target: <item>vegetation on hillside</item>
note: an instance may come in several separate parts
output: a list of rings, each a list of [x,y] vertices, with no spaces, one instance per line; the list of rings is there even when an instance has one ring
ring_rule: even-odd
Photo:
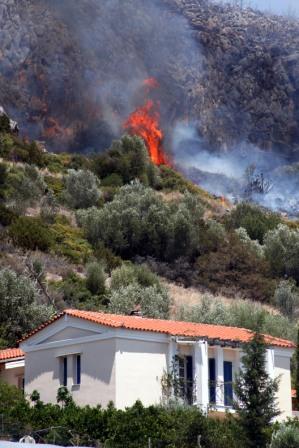
[[[279,216],[249,203],[240,204],[231,211],[225,210],[221,203],[185,179],[172,168],[153,165],[142,140],[134,136],[125,136],[113,143],[110,149],[100,155],[52,154],[45,152],[38,144],[21,139],[9,131],[4,122],[0,132],[0,205],[0,286],[11,302],[6,306],[14,306],[13,292],[6,293],[4,278],[10,273],[18,284],[28,280],[33,290],[30,306],[40,307],[38,322],[25,320],[17,329],[9,319],[9,312],[0,326],[1,345],[13,345],[18,337],[54,312],[67,306],[129,314],[138,304],[145,316],[169,318],[173,313],[172,301],[167,288],[161,284],[161,276],[185,287],[191,286],[207,293],[204,303],[176,311],[177,318],[253,328],[262,313],[264,317],[264,331],[277,336],[295,338],[295,327],[299,304],[299,232],[297,223],[290,223]],[[231,305],[218,304],[212,294],[221,294],[239,300]],[[249,299],[268,305],[268,309],[246,302],[241,299]],[[32,266],[28,268],[28,259],[34,260]],[[276,313],[270,312],[270,306],[277,309]]]

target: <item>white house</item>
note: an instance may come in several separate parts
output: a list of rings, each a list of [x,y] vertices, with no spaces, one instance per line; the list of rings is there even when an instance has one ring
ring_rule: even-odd
[[[198,405],[205,411],[212,409],[220,412],[232,408],[233,391],[232,383],[242,364],[242,345],[250,340],[252,333],[248,329],[144,318],[135,316],[125,316],[75,310],[66,310],[21,340],[20,346],[26,357],[25,370],[25,392],[40,391],[41,399],[47,402],[55,402],[58,388],[63,385],[68,387],[77,403],[83,405],[106,405],[112,400],[117,408],[124,408],[133,404],[138,398],[145,405],[160,404],[163,396],[162,380],[165,384],[166,374],[173,372],[174,366],[178,378],[176,391],[190,403]],[[271,377],[280,377],[280,384],[277,398],[282,418],[291,417],[292,413],[290,366],[290,360],[295,345],[289,341],[265,335],[267,346],[267,370]]]
[[[24,375],[25,357],[23,351],[17,348],[10,349],[0,350],[0,380],[9,384],[16,386],[21,389],[25,388],[24,387]]]

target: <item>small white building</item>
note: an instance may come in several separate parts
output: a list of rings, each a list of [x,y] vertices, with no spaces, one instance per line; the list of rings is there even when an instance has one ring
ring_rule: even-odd
[[[20,346],[26,356],[25,375],[25,392],[29,394],[34,390],[38,390],[43,401],[55,403],[57,391],[60,386],[66,385],[79,405],[106,405],[112,400],[118,409],[130,406],[140,399],[145,406],[162,403],[163,395],[162,382],[175,370],[177,379],[176,392],[188,402],[199,406],[205,411],[212,410],[221,412],[232,409],[233,395],[232,383],[242,364],[242,345],[250,340],[253,333],[246,329],[166,320],[151,319],[134,316],[125,316],[75,310],[66,310],[30,334],[21,341]],[[281,377],[277,399],[282,418],[292,417],[290,361],[295,345],[289,341],[265,335],[267,346],[267,370],[271,377]]]
[[[17,348],[9,349],[0,350],[0,381],[13,385],[21,389],[25,388],[24,387],[24,378],[25,358],[24,354],[21,349]]]

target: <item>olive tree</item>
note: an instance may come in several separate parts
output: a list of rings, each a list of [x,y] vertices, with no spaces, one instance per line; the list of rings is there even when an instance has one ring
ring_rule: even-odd
[[[145,288],[135,283],[130,284],[130,285],[113,290],[110,291],[108,308],[110,312],[118,314],[128,314],[135,309],[136,306],[139,305],[143,314],[148,317],[157,318],[168,318],[169,314],[170,300],[166,289],[159,288],[156,286],[150,286]]]
[[[264,241],[265,255],[269,262],[273,273],[280,276],[285,275],[293,277],[298,283],[299,279],[299,230],[295,229],[291,229],[286,225],[281,224],[275,229],[268,232],[265,236]]]
[[[284,280],[286,281],[281,281],[275,291],[274,298],[273,300],[275,305],[290,319],[294,319],[296,317],[296,313],[299,306],[299,295],[298,290],[294,281],[288,280]]]
[[[78,170],[70,169],[64,179],[65,185],[65,196],[66,200],[71,207],[78,209],[85,209],[96,205],[100,197],[99,182],[98,178],[89,170]]]
[[[52,316],[54,312],[53,308],[42,304],[42,300],[39,291],[34,282],[24,275],[20,275],[9,269],[2,269],[0,272],[0,337],[4,339],[8,344],[14,345],[18,339],[28,332],[32,330]]]
[[[160,259],[172,260],[181,256],[188,256],[194,254],[198,248],[200,239],[200,233],[199,224],[202,218],[203,210],[198,200],[194,195],[187,193],[179,201],[166,202],[153,190],[144,186],[139,182],[135,182],[121,188],[112,201],[106,204],[100,209],[92,208],[88,210],[81,210],[77,212],[77,221],[84,229],[89,240],[95,245],[103,243],[118,254],[128,258],[138,255],[150,255]]]

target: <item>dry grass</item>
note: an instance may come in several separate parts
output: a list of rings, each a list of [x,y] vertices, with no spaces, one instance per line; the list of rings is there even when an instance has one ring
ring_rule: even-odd
[[[197,288],[191,287],[187,288],[168,281],[162,278],[161,281],[165,287],[166,287],[173,302],[173,305],[171,311],[171,317],[174,318],[176,317],[180,308],[186,306],[195,306],[200,304],[204,296],[208,294],[211,300],[220,301],[225,305],[229,305],[238,300],[242,300],[253,303],[251,302],[253,301],[246,299],[237,296],[233,298],[222,295],[213,295],[208,291],[204,289],[201,290]],[[280,314],[278,310],[270,305],[264,304],[259,304],[268,311],[274,314]]]

